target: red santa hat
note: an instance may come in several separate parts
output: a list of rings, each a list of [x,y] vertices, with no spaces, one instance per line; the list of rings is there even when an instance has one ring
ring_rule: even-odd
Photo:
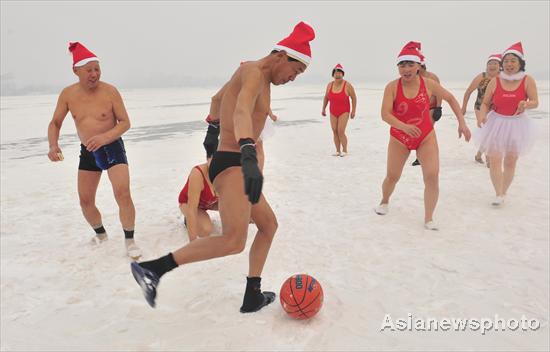
[[[420,42],[411,41],[408,43],[408,47],[409,46],[415,47],[418,51],[421,51],[421,44]]]
[[[410,41],[404,46],[399,54],[397,59],[397,63],[404,61],[409,61],[416,62],[420,64],[424,64],[425,58],[420,51],[421,47],[421,43],[412,41]]]
[[[520,57],[523,61],[525,59],[524,56],[524,54],[521,42],[517,42],[511,46],[503,52],[502,57],[503,57],[507,54],[511,53],[516,55]]]
[[[309,42],[315,38],[315,33],[312,27],[308,24],[304,22],[300,22],[295,26],[293,31],[290,35],[279,42],[275,45],[274,50],[282,51],[283,49],[287,54],[287,55],[303,63],[307,66],[311,60],[311,50]]]
[[[421,60],[420,64],[425,66],[426,64],[426,59],[424,55],[423,55],[421,51],[419,51],[420,56],[420,60]]]
[[[333,71],[338,70],[343,71],[341,72],[345,72],[342,65],[339,62],[333,69]]]
[[[73,56],[73,67],[79,67],[84,65],[92,61],[100,61],[97,57],[84,46],[78,42],[70,42],[69,45],[69,50]]]
[[[501,62],[502,60],[502,55],[500,54],[492,54],[487,58],[487,62],[492,61],[490,60],[495,60]]]
[[[421,60],[420,64],[422,65],[426,65],[426,59],[421,50],[421,43],[419,42],[412,41],[408,43],[412,45],[410,46],[416,47],[420,55],[420,60]]]

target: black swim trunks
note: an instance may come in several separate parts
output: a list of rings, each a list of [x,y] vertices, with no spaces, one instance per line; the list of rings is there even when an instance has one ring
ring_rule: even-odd
[[[84,145],[81,144],[79,170],[94,171],[102,172],[102,170],[107,170],[111,167],[118,164],[128,164],[123,140],[120,138],[109,144],[101,147],[96,152],[89,152]]]
[[[241,166],[241,153],[237,152],[217,151],[213,155],[211,163],[209,167],[209,177],[211,182],[213,183],[216,176],[222,172],[227,168],[237,166]]]

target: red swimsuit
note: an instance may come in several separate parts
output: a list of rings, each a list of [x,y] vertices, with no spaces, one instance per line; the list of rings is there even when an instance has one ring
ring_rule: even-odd
[[[346,93],[346,84],[345,80],[342,89],[339,93],[332,92],[333,84],[332,82],[329,90],[328,99],[330,103],[330,114],[338,118],[343,114],[350,112],[350,104],[349,97]]]
[[[390,134],[403,144],[410,150],[416,150],[424,139],[433,129],[433,124],[429,114],[430,106],[430,99],[423,78],[419,76],[420,80],[420,87],[417,96],[412,99],[405,98],[400,77],[397,88],[397,95],[394,102],[392,111],[393,115],[406,124],[414,124],[421,130],[421,134],[417,139],[394,127],[391,127]]]
[[[525,87],[525,76],[522,80],[518,88],[512,91],[508,91],[503,88],[500,81],[500,77],[496,77],[496,87],[492,99],[492,109],[496,112],[502,115],[509,116],[515,115],[518,107],[519,102],[527,99]]]
[[[198,208],[205,210],[211,210],[218,203],[218,199],[212,192],[203,172],[199,166],[194,167],[199,170],[202,174],[204,187],[200,195],[199,204]],[[185,204],[188,202],[188,198],[189,178],[188,179],[180,193],[178,198],[179,204]]]

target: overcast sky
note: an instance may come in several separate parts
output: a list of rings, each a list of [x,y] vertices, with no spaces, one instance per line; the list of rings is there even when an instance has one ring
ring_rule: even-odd
[[[385,82],[396,77],[395,59],[403,44],[410,40],[421,41],[429,69],[438,74],[443,81],[468,81],[484,68],[485,58],[491,53],[500,52],[516,41],[523,41],[527,64],[527,71],[540,80],[549,80],[549,1],[491,1],[461,2],[421,1],[400,2],[354,1],[350,2],[290,1],[262,2],[258,1],[220,2],[133,1],[11,2],[1,0],[1,60],[2,94],[24,93],[34,90],[52,91],[76,81],[71,69],[72,61],[67,49],[69,41],[80,41],[100,58],[103,72],[102,79],[121,88],[188,86],[213,86],[224,83],[242,60],[258,59],[269,53],[275,43],[289,34],[296,23],[302,20],[312,24],[317,38],[311,43],[313,59],[309,69],[297,80],[304,83],[324,82],[329,80],[332,67],[337,63],[342,63],[351,82]]]

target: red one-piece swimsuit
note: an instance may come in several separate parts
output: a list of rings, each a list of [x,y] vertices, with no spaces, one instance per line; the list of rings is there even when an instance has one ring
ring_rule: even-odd
[[[218,201],[218,198],[212,192],[207,181],[205,176],[203,172],[198,165],[194,167],[201,172],[203,178],[203,182],[204,186],[201,192],[199,202],[199,209],[207,210],[211,210]],[[185,204],[188,202],[188,198],[189,178],[180,193],[178,198],[179,204]]]
[[[525,76],[522,80],[520,84],[516,90],[510,91],[504,90],[501,84],[499,77],[496,77],[496,87],[492,99],[492,109],[500,115],[511,116],[515,115],[520,101],[528,99],[527,98],[525,87]]]
[[[338,118],[343,114],[350,112],[350,104],[349,97],[346,93],[346,83],[345,80],[341,91],[337,93],[333,93],[333,84],[331,84],[329,92],[328,98],[330,105],[330,114]]]
[[[415,138],[400,130],[392,126],[389,133],[404,145],[410,150],[416,150],[424,139],[433,129],[433,124],[429,114],[430,106],[430,99],[423,78],[419,76],[420,80],[420,87],[416,97],[409,99],[404,95],[401,80],[399,78],[397,89],[397,94],[393,106],[392,114],[404,123],[416,125],[421,131],[421,135]]]

